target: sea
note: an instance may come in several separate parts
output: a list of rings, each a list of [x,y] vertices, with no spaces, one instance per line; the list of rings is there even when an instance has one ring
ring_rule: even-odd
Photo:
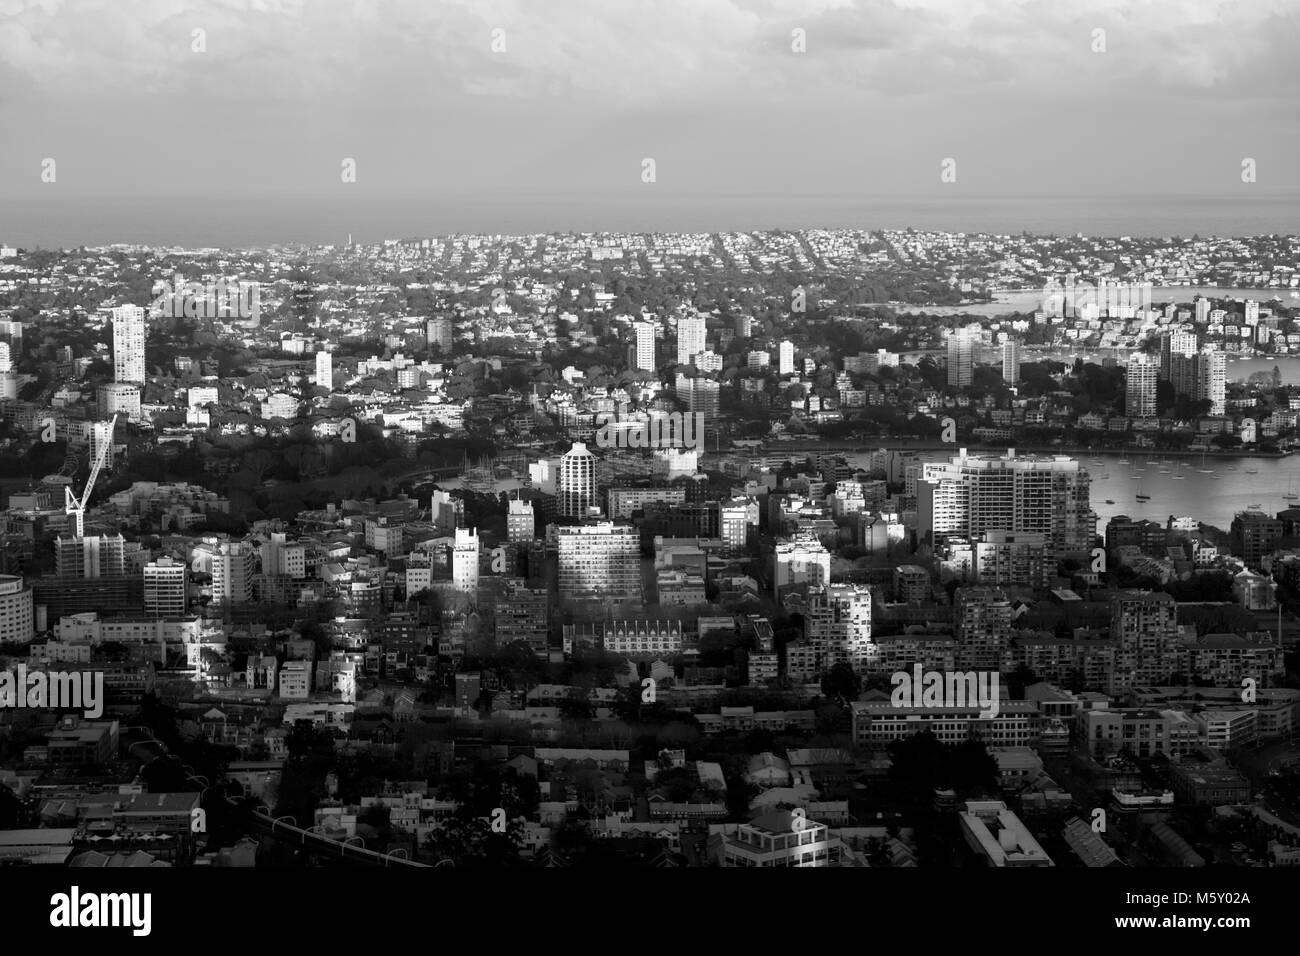
[[[1300,193],[1269,193],[1245,190],[1234,196],[992,196],[980,197],[679,194],[666,187],[606,195],[529,195],[452,198],[380,195],[361,192],[328,197],[192,198],[185,197],[0,199],[0,242],[26,248],[70,248],[121,243],[182,246],[188,248],[243,248],[274,245],[365,243],[453,234],[515,235],[569,231],[696,232],[834,228],[923,230],[972,233],[1154,237],[1229,236],[1300,233]]]

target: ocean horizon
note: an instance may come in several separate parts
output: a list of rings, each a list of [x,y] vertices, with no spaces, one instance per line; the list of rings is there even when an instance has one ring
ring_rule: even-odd
[[[700,233],[794,229],[913,229],[946,232],[1149,237],[1234,236],[1300,233],[1300,194],[1207,197],[1159,196],[882,197],[686,195],[650,187],[639,195],[521,196],[496,195],[482,198],[412,198],[358,194],[325,199],[305,197],[188,198],[184,197],[0,199],[0,242],[19,247],[48,249],[125,244],[227,248],[304,244],[376,243],[388,239],[420,238],[454,234],[513,235],[568,232],[633,232]]]

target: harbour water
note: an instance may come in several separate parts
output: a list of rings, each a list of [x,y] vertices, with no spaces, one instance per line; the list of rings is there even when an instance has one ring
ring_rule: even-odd
[[[1183,458],[1168,459],[1131,452],[1127,455],[1096,455],[1097,465],[1087,455],[1079,459],[1092,475],[1091,504],[1099,519],[1099,532],[1112,516],[1121,514],[1163,522],[1172,516],[1191,516],[1197,520],[1227,530],[1235,514],[1255,506],[1269,514],[1300,504],[1300,500],[1286,500],[1286,494],[1300,494],[1300,457],[1215,459]],[[1149,496],[1149,500],[1139,501],[1137,495]],[[1130,463],[1119,464],[1123,457]]]
[[[1132,451],[1126,454],[1077,455],[1081,465],[1092,475],[1091,504],[1098,517],[1098,532],[1103,533],[1107,521],[1118,514],[1165,523],[1170,516],[1187,516],[1227,531],[1235,514],[1256,506],[1269,515],[1289,507],[1300,506],[1300,456],[1277,458],[1245,458],[1183,457],[1164,459],[1159,455]],[[868,455],[850,454],[849,461],[865,465]],[[947,457],[939,452],[928,452],[925,460],[940,461]],[[1287,494],[1297,494],[1297,500],[1287,500]],[[1137,500],[1140,493],[1149,500]]]

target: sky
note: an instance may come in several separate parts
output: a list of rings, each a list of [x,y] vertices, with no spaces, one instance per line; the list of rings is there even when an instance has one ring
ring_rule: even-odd
[[[1188,196],[1225,198],[1300,193],[1299,0],[441,0],[0,0],[0,234],[5,200],[257,199],[496,200],[562,211],[567,203],[597,199],[724,197],[756,203],[805,196],[834,201],[864,197]],[[1245,159],[1254,159],[1255,183],[1241,181]],[[642,181],[645,159],[654,159],[654,183]],[[343,182],[344,161],[355,161],[355,182]],[[954,160],[955,181],[943,182],[944,160]],[[53,158],[54,182],[42,180]]]

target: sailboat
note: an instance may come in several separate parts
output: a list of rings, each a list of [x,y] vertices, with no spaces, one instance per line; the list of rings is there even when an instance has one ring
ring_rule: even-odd
[[[1177,467],[1177,471],[1171,475],[1171,480],[1184,480],[1185,476],[1182,471],[1183,467],[1183,463],[1180,461]]]
[[[1295,484],[1296,484],[1294,475],[1292,476],[1288,492],[1282,496],[1284,500],[1293,501],[1300,499],[1300,494],[1297,494]]]
[[[1150,496],[1143,493],[1141,489],[1141,485],[1139,481],[1138,490],[1135,496],[1137,501],[1150,501]]]
[[[1200,473],[1208,474],[1212,474],[1212,469],[1208,468],[1206,462],[1206,454],[1207,453],[1203,452],[1202,461],[1201,467],[1197,469]]]

